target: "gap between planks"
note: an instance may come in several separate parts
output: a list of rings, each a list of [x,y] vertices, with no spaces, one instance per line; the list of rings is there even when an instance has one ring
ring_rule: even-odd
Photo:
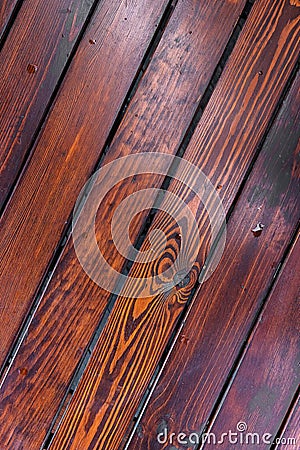
[[[208,86],[203,95],[193,119],[177,151],[176,156],[184,157],[184,153],[188,145],[206,107],[209,101],[215,87],[222,73],[245,22],[246,21],[255,0],[248,0],[236,25]],[[62,403],[56,415],[61,420],[63,416],[63,412],[67,407],[71,400],[73,394],[86,366],[87,366],[90,356],[107,321],[112,308],[116,300],[116,296],[112,295],[106,310],[105,316],[101,321],[98,328],[95,332],[87,351],[89,358],[85,353],[82,360],[70,385],[69,393],[67,393],[66,398]],[[143,228],[135,243],[135,248],[140,249],[141,246],[157,213],[156,209],[150,212]],[[48,448],[60,421],[54,420],[54,424],[47,436],[44,448]],[[167,190],[172,178],[167,175],[160,189]],[[128,273],[134,261],[125,264],[121,273]],[[157,369],[160,374],[164,364],[164,355]],[[165,354],[168,354],[173,345],[173,338],[171,339]],[[148,386],[153,386],[155,376]],[[182,329],[182,322],[179,322],[178,329]],[[169,171],[171,173],[175,171],[172,166]],[[178,331],[176,329],[174,335],[177,335]],[[198,288],[196,284],[194,291]],[[143,406],[142,402],[139,409]]]
[[[248,0],[235,27],[226,47],[214,72],[212,77],[200,101],[196,112],[176,153],[176,156],[184,157],[184,153],[191,139],[195,129],[209,101],[215,87],[223,71],[227,61],[231,53],[255,0]],[[50,427],[51,431],[47,435],[44,446],[45,449],[49,447],[56,430],[63,416],[63,411],[66,410],[69,403],[82,375],[84,370],[88,363],[92,352],[103,329],[109,317],[109,315],[117,297],[112,294],[104,314],[104,316],[95,332],[78,368],[74,377],[70,384],[70,388],[53,421],[54,425]],[[149,212],[148,219],[146,219],[145,224],[135,242],[135,248],[139,250],[157,213],[158,208]],[[135,263],[130,261],[126,263],[121,271],[122,274],[128,273],[131,267]],[[167,190],[172,178],[167,175],[162,185],[161,189]],[[174,173],[174,166],[170,166],[169,173]],[[98,169],[105,155],[104,154],[96,169]],[[71,226],[68,233],[71,234]],[[161,370],[159,365],[157,370]],[[146,71],[143,67],[142,72]],[[108,151],[109,145],[106,146]],[[181,329],[181,324],[178,325]]]
[[[224,44],[226,44],[227,38],[228,37],[229,39],[231,29],[232,29],[232,23],[236,16],[232,17],[232,14],[228,15],[228,11],[227,9],[228,20],[229,20],[228,27],[228,35],[225,35],[224,37],[224,28],[222,31],[222,39],[224,40]],[[216,63],[221,55],[221,49],[217,47],[215,57],[216,61]],[[209,55],[209,61],[207,61],[208,64],[206,65],[210,66],[210,69],[214,69],[215,65],[214,63],[211,63],[211,52]],[[217,20],[218,14],[217,16],[215,12],[214,19],[215,20]],[[205,77],[204,76],[204,81],[206,85],[209,80],[206,81]],[[236,5],[239,7],[237,8],[240,8],[242,3],[240,5]],[[235,8],[234,6],[230,6],[230,8]],[[229,10],[229,5],[227,5],[226,8],[228,7]],[[220,48],[223,48],[223,44],[222,47]],[[230,28],[229,25],[230,25],[231,25]],[[196,92],[193,93],[196,94]]]
[[[276,129],[281,127],[277,124],[281,124],[282,128],[284,129],[284,125],[282,124],[283,117],[287,123],[290,122],[292,127],[293,122],[297,124],[296,116],[294,117],[292,122],[292,116],[289,110],[287,111],[287,106],[291,100],[295,98],[297,91],[297,84],[295,79],[296,73],[292,74],[288,83],[288,87],[293,84],[291,91],[286,92],[287,99],[286,97],[281,99],[282,107],[280,112],[279,110],[279,115],[273,117],[272,124],[269,137],[267,136],[263,139],[263,143],[267,144],[265,139],[268,139],[268,144],[270,147],[270,143],[271,136],[273,136]],[[218,410],[218,408],[230,385],[230,377],[233,377],[238,369],[240,356],[244,349],[247,344],[247,339],[245,344],[242,348],[235,361],[235,364],[230,372],[229,376],[225,382],[222,390],[220,395],[215,403],[213,410],[208,419],[209,424],[212,422],[213,418]],[[283,262],[287,256],[290,249],[293,245],[293,243],[297,235],[297,232],[295,232],[294,236],[291,236],[291,241],[287,243],[287,247],[281,258],[278,262],[278,264],[274,272],[274,277],[278,278],[279,269],[282,267]],[[159,413],[163,418],[167,411],[172,410],[172,406],[168,404],[167,400],[162,396],[162,392],[157,396],[161,398],[160,402],[162,406]],[[256,317],[260,315],[260,311],[264,306],[264,301],[254,318],[253,327],[250,323],[250,333],[258,319]],[[165,375],[164,379],[161,383],[161,388],[157,391],[161,392],[166,384],[166,380],[171,371],[169,370]],[[158,402],[155,403],[155,398],[152,403],[152,412],[160,408]],[[271,279],[270,286],[269,290],[265,297],[265,302],[268,297],[268,293],[270,292],[275,282],[276,281]],[[150,412],[147,417],[146,422],[146,430],[150,431],[147,427],[149,423],[149,415],[154,420]],[[128,442],[128,446],[130,442],[135,430],[140,424],[136,424]],[[191,309],[189,308],[186,315],[184,316],[184,320],[187,321]],[[188,336],[191,332],[191,324],[189,324],[189,329],[186,329],[185,334],[186,332]],[[138,419],[140,423],[141,417],[145,410],[145,406],[140,413]],[[180,382],[180,378],[178,373],[176,373],[175,377],[178,383]],[[173,360],[175,357],[175,362],[179,357],[178,352],[174,355],[173,353]],[[159,380],[155,380],[155,385],[151,392],[152,393],[157,386]],[[186,392],[185,395],[186,398],[190,398],[191,393]],[[178,424],[178,418],[175,417],[174,421]],[[197,404],[197,399],[195,398],[193,403]],[[191,383],[190,388],[193,392],[193,386]],[[200,316],[199,308],[197,311],[199,316]],[[289,136],[288,131],[286,131],[286,135]],[[174,346],[174,342],[172,342],[172,349]],[[204,431],[205,432],[209,429],[205,428]],[[293,110],[291,104],[290,106],[291,110]],[[179,334],[181,330],[179,328],[178,333]],[[277,140],[273,137],[273,141]],[[259,154],[259,158],[261,161],[261,157]],[[287,149],[289,146],[287,143]],[[175,340],[177,341],[177,336]],[[175,395],[173,391],[173,396]],[[234,371],[234,374],[231,373]],[[181,375],[184,377],[184,374]],[[162,369],[160,373],[161,375]],[[149,398],[148,401],[149,404]]]

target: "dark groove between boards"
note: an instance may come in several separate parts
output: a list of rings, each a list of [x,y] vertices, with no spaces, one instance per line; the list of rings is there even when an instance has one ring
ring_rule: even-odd
[[[13,24],[20,10],[23,3],[23,0],[19,0],[15,5],[11,14],[8,20],[6,25],[3,30],[2,34],[0,38],[0,52],[1,52],[4,45],[11,30]]]
[[[229,39],[225,49],[219,61],[208,85],[200,101],[193,118],[176,152],[176,156],[182,157],[191,139],[203,113],[210,99],[214,89],[218,81],[229,58],[240,33],[249,14],[255,0],[248,0],[232,33]],[[47,449],[51,443],[56,430],[52,428],[62,410],[66,410],[72,398],[68,398],[68,394],[73,394],[88,363],[92,352],[106,323],[112,308],[117,298],[117,295],[111,295],[103,317],[98,326],[78,366],[68,391],[52,423],[52,425],[42,448]],[[162,199],[156,199],[155,206],[151,210],[138,237],[135,242],[134,247],[139,250],[157,213]],[[161,190],[167,190],[173,177],[167,174],[161,186]],[[121,274],[128,273],[134,262],[130,260],[124,264]],[[176,169],[177,163],[176,160],[171,166],[168,172],[170,174],[174,173]],[[160,368],[159,364],[154,376],[155,378]],[[154,377],[150,382],[148,389],[154,382]],[[137,81],[141,78],[144,69],[142,66],[142,71]],[[196,292],[197,286],[192,290],[192,295]],[[173,1],[173,8],[176,6]],[[169,340],[173,341],[173,337]],[[101,165],[101,160],[98,165]]]
[[[13,195],[14,192],[18,185],[22,175],[26,170],[30,160],[34,152],[35,146],[38,142],[41,133],[51,109],[55,102],[62,84],[84,35],[98,5],[101,0],[95,0],[92,5],[71,51],[70,52],[62,71],[43,113],[35,131],[29,145],[20,168],[14,181],[9,191],[8,192],[0,210],[0,217],[2,216]]]
[[[299,386],[293,398],[286,414],[277,433],[271,446],[270,445],[270,450],[275,450],[280,443],[280,442],[276,443],[277,438],[278,440],[282,438],[286,427],[288,424],[292,413],[294,408],[296,405],[300,397],[300,388]],[[288,437],[292,438],[295,436],[290,436]]]
[[[107,152],[125,114],[127,108],[138,87],[140,81],[149,64],[156,49],[178,1],[179,0],[170,0],[163,14],[147,50],[127,93],[117,116],[105,143],[98,162],[95,167],[93,173],[99,168]],[[51,279],[54,271],[62,254],[65,245],[72,231],[71,222],[72,214],[71,214],[49,265],[46,273],[35,295],[35,300],[18,334],[17,339],[0,372],[0,381],[3,382],[18,351],[28,331],[29,326]],[[61,75],[41,120],[35,133],[26,156],[27,159],[19,172],[17,179],[8,196],[2,211],[4,211],[19,180],[29,161],[29,157],[42,129],[44,122],[59,91],[60,87],[83,36],[100,0],[96,0],[91,9],[83,26]],[[89,347],[84,357],[87,364],[90,354]],[[60,409],[56,415],[52,423],[53,424],[59,415]],[[98,340],[98,333],[92,338],[91,345],[96,337]],[[107,318],[107,311],[103,316]]]
[[[146,392],[138,408],[134,418],[135,423],[133,427],[125,447],[126,450],[137,428],[145,409],[158,382],[163,369],[167,361],[183,327],[184,327],[186,318],[189,313],[189,309],[195,294],[200,284],[198,281],[194,287],[184,309],[178,319],[177,323],[165,349],[155,372],[150,382]],[[231,215],[239,198],[261,150],[272,126],[276,119],[282,104],[286,97],[299,69],[299,62],[298,62],[292,72],[269,122],[266,130],[257,148],[257,150],[245,175],[232,204],[226,216],[226,223]],[[292,245],[292,242],[287,248],[285,253],[274,274],[274,280],[276,279],[286,255]],[[216,402],[217,405],[226,390],[226,386],[230,380],[230,376],[228,376],[227,380]],[[238,365],[239,353],[232,369]],[[250,329],[250,334],[255,324],[254,322]],[[213,411],[217,410],[217,406],[214,407]],[[273,286],[273,280],[271,286]]]
[[[282,268],[297,238],[297,236],[300,230],[300,223],[298,223],[295,231],[290,241],[285,250],[279,265],[276,270],[272,280],[264,298],[256,313],[248,332],[232,367],[209,416],[206,425],[201,434],[206,433],[211,429],[216,418],[231,387],[239,368],[242,363],[246,353],[252,333],[262,314],[267,301],[274,287],[282,272]],[[200,443],[199,446],[195,447],[195,450],[201,450],[205,444]]]
[[[181,142],[175,155],[182,158],[190,142],[203,113],[222,74],[222,73],[240,33],[255,0],[248,0],[232,33],[229,39],[225,49],[219,61],[207,87],[201,99],[189,126]],[[157,197],[154,206],[149,213],[144,226],[141,231],[135,243],[135,248],[139,250],[158,211],[163,199]],[[171,174],[174,174],[178,165],[178,161],[174,161],[171,166],[161,186],[161,190],[167,191],[173,178]],[[129,260],[123,269],[128,273],[134,262]]]
[[[0,387],[3,382],[16,355],[26,335],[33,317],[40,303],[41,298],[44,294],[61,257],[64,248],[72,231],[72,212],[67,221],[57,246],[53,253],[51,260],[40,283],[34,296],[35,299],[21,327],[14,343],[0,371]],[[174,10],[178,0],[170,0],[160,21],[142,61],[138,68],[135,76],[127,93],[106,141],[104,145],[99,159],[92,173],[98,170],[104,158],[108,151],[115,134],[124,116],[129,103],[137,89],[139,82],[151,60],[167,24]],[[96,5],[94,5],[93,11],[89,15],[89,22],[91,19]],[[74,56],[72,51],[72,57]]]

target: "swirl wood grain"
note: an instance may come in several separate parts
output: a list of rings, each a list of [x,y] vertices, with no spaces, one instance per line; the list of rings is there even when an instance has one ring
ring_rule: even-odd
[[[204,284],[197,294],[190,313],[186,319],[185,325],[153,394],[130,449],[157,449],[166,448],[157,442],[157,433],[163,423],[168,429],[168,433],[201,433],[206,424],[215,403],[248,332],[273,279],[274,275],[295,230],[299,216],[299,159],[300,111],[299,107],[300,79],[299,74],[280,111],[229,221],[226,249],[219,267],[211,279]],[[273,374],[274,382],[280,383],[282,410],[266,410],[263,417],[255,415],[266,428],[265,432],[274,432],[273,424],[284,418],[285,412],[295,388],[289,389],[295,382],[295,369],[291,360],[296,357],[295,347],[291,346],[289,357],[289,373],[283,386],[276,370]],[[251,393],[255,396],[256,386],[243,371],[245,385],[240,391],[243,396],[244,405],[235,398],[230,417],[235,421],[234,427],[225,424],[223,431],[235,430],[235,425],[249,416],[246,400]],[[260,221],[265,225],[260,237],[256,238],[250,230]],[[261,355],[258,348],[258,354],[253,356],[255,363],[267,357],[266,351]],[[261,370],[256,365],[257,382],[264,384]],[[285,333],[294,333],[293,328],[282,326],[282,340]],[[269,345],[269,352],[273,352],[273,345]],[[283,371],[287,370],[283,364]]]
[[[262,0],[255,4],[233,54],[199,124],[185,156],[208,174],[214,183],[224,183],[225,187],[222,193],[225,209],[228,210],[245,174],[257,146],[278,100],[274,94],[281,92],[295,64],[299,48],[299,18],[297,8],[290,6],[289,2],[280,0],[273,2]],[[164,295],[143,300],[131,299],[118,298],[63,420],[60,428],[51,446],[51,450],[63,448],[74,449],[81,447],[86,449],[103,448],[118,449],[166,345],[177,319],[183,308],[182,295],[190,293],[199,267],[195,265],[190,282],[179,294],[173,290]],[[203,264],[208,244],[207,228],[203,227],[205,220],[198,203],[190,201],[190,205],[198,219],[203,238],[203,247],[198,259],[198,266]],[[165,214],[157,214],[153,228],[164,224]],[[134,265],[130,273],[137,276],[141,273],[139,265]],[[180,192],[180,188],[175,181],[169,189],[173,192]]]
[[[105,68],[114,66],[113,79],[109,70],[104,79],[98,79],[103,70],[99,67],[103,54],[96,47],[100,38],[95,35],[97,43],[88,50],[80,49],[71,68],[30,164],[12,200],[6,219],[8,236],[13,222],[24,218],[14,242],[7,245],[20,277],[12,287],[8,269],[3,265],[6,283],[2,293],[7,296],[2,321],[9,324],[12,308],[16,309],[13,323],[3,331],[4,354],[13,335],[30,302],[61,231],[61,225],[70,212],[79,189],[99,154],[101,143],[110,120],[108,105],[112,108],[132,71],[135,59],[126,40],[116,52],[121,59],[126,77],[116,93],[116,82],[120,83],[120,74],[114,58]],[[65,394],[74,371],[103,313],[109,294],[89,282],[76,257],[70,240],[45,293],[28,333],[28,339],[23,345],[3,387],[1,440],[12,447],[20,438],[28,450],[41,445],[57,409]],[[154,55],[105,158],[104,163],[132,152],[160,150],[174,155],[190,123],[245,3],[240,0],[233,5],[226,2],[212,3],[204,1],[196,3],[186,0],[177,5]],[[160,186],[162,177],[152,175],[144,179],[126,180],[116,188],[100,210],[97,230],[102,250],[116,270],[121,270],[124,259],[112,248],[108,226],[102,227],[104,216],[108,223],[114,211],[113,200],[120,200],[144,186]],[[64,112],[74,88],[74,82],[86,60],[93,80],[84,91],[84,95]],[[144,1],[132,21],[139,23],[143,15],[143,30],[145,26],[144,12],[150,9]],[[137,236],[144,217],[134,220],[130,229],[134,240]],[[108,30],[114,30],[115,46],[120,46],[116,35],[124,30],[116,19]],[[104,28],[102,15],[95,17],[95,29]],[[22,287],[23,304],[16,304],[14,298]],[[51,134],[60,135],[54,155]],[[32,243],[23,243],[23,235],[32,232]],[[36,250],[35,259],[30,267],[33,246]],[[22,256],[17,253],[21,241],[23,246]],[[48,339],[55,343],[49,353]],[[124,66],[124,51],[130,60]],[[45,205],[44,199],[49,198],[49,190],[54,193]],[[30,405],[30,412],[24,417],[24,410]],[[31,193],[24,199],[24,190]],[[111,47],[106,56],[111,59]],[[73,174],[66,180],[65,173]],[[137,47],[141,45],[135,35]],[[34,173],[40,174],[44,170],[43,178]],[[93,94],[93,103],[89,98]]]
[[[105,0],[99,6],[72,63],[58,96],[36,145],[31,159],[6,209],[1,222],[0,265],[1,282],[0,289],[0,321],[4,324],[0,332],[0,364],[2,365],[18,331],[27,314],[61,236],[81,188],[91,173],[101,154],[105,141],[155,31],[155,27],[167,4],[167,0],[142,0],[137,7],[131,2],[127,8],[124,3]],[[88,42],[88,36],[93,36],[97,43],[92,45]],[[12,266],[17,274],[12,278],[11,273]],[[143,27],[138,27],[141,17],[143,17]],[[122,40],[118,41],[118,36],[122,36]],[[125,22],[126,13],[129,16]],[[93,102],[89,101],[93,95]]]

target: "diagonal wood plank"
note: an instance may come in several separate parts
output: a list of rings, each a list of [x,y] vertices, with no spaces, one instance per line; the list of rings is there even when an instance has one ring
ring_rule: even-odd
[[[287,448],[287,445],[289,445],[291,449],[297,448],[299,440],[300,420],[299,409],[300,411],[300,399],[298,395],[298,400],[294,406],[284,430],[281,436],[277,438],[279,440],[276,443],[276,450],[282,450]],[[294,445],[294,447],[291,446]],[[296,438],[296,443],[295,441]]]
[[[257,311],[272,282],[273,277],[296,226],[299,215],[299,204],[297,200],[299,185],[299,168],[296,163],[299,156],[300,116],[299,102],[300,90],[300,79],[298,75],[269,134],[252,172],[240,197],[228,224],[228,238],[225,251],[219,267],[210,280],[203,285],[197,295],[191,312],[186,319],[184,327],[172,351],[170,358],[154,391],[138,430],[129,449],[158,449],[167,447],[158,443],[157,436],[167,428],[169,437],[172,432],[177,436],[181,432],[189,436],[193,433],[200,435],[206,425],[209,416],[228,375]],[[236,423],[245,418],[246,398],[252,390],[250,380],[247,388],[239,391],[243,398],[242,403],[234,402],[231,417],[236,419]],[[265,225],[261,236],[255,238],[251,231],[259,221]],[[257,366],[258,382],[262,382],[261,371]],[[290,371],[290,383],[295,382],[294,373]],[[227,424],[224,428],[224,432],[235,428]],[[190,441],[195,443],[201,440],[194,436]],[[249,379],[244,372],[244,381]],[[174,440],[174,446],[180,445]]]
[[[211,431],[217,436],[229,430],[238,431],[241,425],[237,428],[239,422],[243,422],[242,429],[242,443],[246,444],[251,449],[257,448],[258,443],[260,449],[269,449],[272,444],[300,383],[300,369],[299,364],[300,358],[299,347],[300,325],[300,311],[299,307],[300,289],[299,273],[300,265],[299,255],[300,249],[300,240],[297,239],[285,265],[273,290],[268,299],[259,321],[250,339],[246,352],[228,393],[216,418]],[[204,446],[205,449],[211,449],[215,446],[211,443]],[[251,434],[247,437],[247,433],[256,433],[255,437]]]
[[[198,201],[192,195],[191,207],[200,222],[200,228],[204,234],[202,250],[186,285],[181,289],[173,288],[168,294],[164,293],[147,299],[131,299],[119,297],[98,342],[53,443],[50,449],[101,448],[119,448],[124,434],[152,376],[179,315],[199,273],[199,264],[203,263],[208,242],[205,232],[206,219],[203,215]],[[220,177],[226,187],[222,192],[224,205],[227,212],[243,177],[278,99],[273,93],[282,91],[288,75],[294,66],[298,52],[299,22],[298,10],[285,1],[258,1],[248,19],[238,44],[224,73],[199,124],[195,137],[186,153],[187,158],[196,163],[216,182]],[[151,230],[166,224],[172,227],[162,212],[157,215]],[[130,272],[135,276],[151,274],[152,266],[147,273],[139,264],[135,264]],[[175,181],[170,189],[178,194],[180,187]],[[171,235],[169,245],[176,249]],[[149,248],[144,244],[142,250]],[[130,283],[127,288],[130,293]]]
[[[4,0],[1,2],[0,9],[0,39],[1,39],[6,30],[10,20],[11,20],[13,12],[18,3],[22,0]]]
[[[14,338],[31,304],[32,300],[53,253],[59,241],[80,190],[99,158],[104,144],[115,118],[151,40],[157,23],[168,2],[164,0],[153,1],[144,0],[137,6],[131,2],[128,6],[119,2],[107,0],[101,2],[73,61],[57,100],[48,118],[47,123],[38,141],[33,156],[1,220],[0,267],[1,282],[0,289],[0,321],[4,324],[0,332],[0,364],[2,365]],[[88,43],[89,36],[96,40],[95,44]],[[144,27],[137,27],[142,18]],[[93,95],[93,102],[89,101]]]
[[[89,14],[92,8],[93,2],[70,0],[57,0],[45,3],[39,0],[25,0],[12,26],[10,33],[0,54],[2,69],[0,91],[0,173],[1,177],[0,188],[0,207],[2,207],[14,183],[28,152],[30,145],[60,77]],[[89,35],[85,34],[83,46],[89,46]],[[7,7],[7,2],[3,3],[2,8]]]
[[[22,437],[22,442],[30,449],[41,443],[56,411],[63,398],[76,366],[98,323],[110,294],[90,283],[78,261],[71,242],[69,242],[28,332],[28,338],[22,347],[3,387],[1,429],[1,441],[13,443]],[[188,0],[178,4],[165,31],[161,41],[130,105],[104,162],[108,162],[131,152],[152,151],[156,149],[175,154],[207,86],[245,2],[222,2],[215,5],[203,0],[195,6]],[[100,227],[102,232],[102,243],[116,269],[121,270],[124,258],[111,250],[110,236],[105,227]],[[117,191],[118,198],[125,197],[141,187],[140,179],[133,182],[126,180]],[[83,146],[86,153],[80,158],[85,158],[91,148],[95,153],[98,147],[94,133],[90,137],[91,129],[89,126],[84,135],[89,142]],[[43,245],[49,245],[55,223],[51,220],[51,228],[44,230],[44,222],[38,225],[41,231],[37,233],[43,240]],[[70,201],[67,196],[73,196],[74,183],[65,194],[65,203],[59,211],[64,217]],[[147,177],[148,186],[160,186],[162,180],[160,176]],[[109,220],[113,211],[103,205],[100,216]],[[133,224],[133,237],[137,236],[141,224],[137,219]],[[74,158],[79,158],[81,149],[73,148]],[[32,268],[27,269],[27,276],[31,276],[31,284],[37,277],[32,277]],[[24,412],[28,406],[31,410],[24,420]],[[78,171],[83,163],[81,159],[78,163]],[[32,375],[36,382],[28,383]],[[55,335],[55,346],[51,345]],[[40,353],[32,349],[41,349]],[[25,261],[22,267],[26,270]]]

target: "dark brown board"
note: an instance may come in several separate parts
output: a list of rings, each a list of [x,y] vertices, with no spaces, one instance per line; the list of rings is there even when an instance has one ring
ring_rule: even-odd
[[[200,166],[215,182],[220,178],[225,185],[223,201],[227,212],[238,189],[256,147],[266,127],[270,114],[278,100],[277,96],[282,89],[296,61],[296,49],[299,38],[298,11],[287,2],[280,1],[273,3],[261,1],[256,3],[247,23],[235,52],[216,89],[199,124],[195,137],[186,154],[189,159]],[[52,445],[51,449],[83,447],[87,449],[98,448],[119,448],[125,432],[152,376],[180,313],[198,275],[199,264],[203,263],[208,240],[204,235],[202,252],[190,275],[190,282],[180,290],[174,288],[168,293],[145,299],[130,299],[119,297],[104,329]],[[157,215],[152,228],[158,228],[168,220],[162,213]],[[146,270],[135,263],[131,271],[132,275],[147,274]],[[192,195],[191,208],[199,219],[198,204]],[[174,182],[170,189],[177,193],[181,190]],[[201,230],[205,233],[205,219],[201,216]],[[169,246],[176,248],[171,236]],[[166,265],[170,256],[169,252],[166,256]],[[147,250],[147,243],[141,247]],[[130,293],[130,283],[127,287]],[[163,255],[160,260],[164,263]]]
[[[276,450],[286,450],[287,445],[293,445],[296,438],[296,445],[294,445],[295,450],[299,444],[300,424],[300,413],[299,415],[300,407],[300,399],[299,397],[293,408],[289,417],[286,425],[282,434],[275,439],[276,445]],[[290,448],[294,450],[292,446]]]
[[[128,109],[104,162],[132,152],[160,150],[174,154],[197,108],[199,101],[207,86],[232,30],[244,5],[244,1],[234,3],[226,2],[213,7],[205,0],[196,6],[185,1],[178,4],[151,62]],[[13,423],[9,415],[2,419],[1,438],[5,441],[4,435],[8,436],[6,426],[13,429],[14,443],[21,434],[27,449],[42,441],[58,406],[63,397],[74,370],[99,321],[109,295],[90,282],[78,262],[71,243],[69,242],[32,324],[26,341],[11,372],[13,383],[8,378],[3,390],[7,401],[11,402],[12,396],[16,395],[21,402],[15,410]],[[80,149],[73,148],[74,158],[80,158],[76,167],[81,179],[84,178],[82,165],[85,157],[96,158],[91,151],[97,152],[96,129],[90,137],[91,127],[83,133],[87,142],[84,146],[85,154],[80,157]],[[44,229],[45,220],[32,228],[42,238],[42,244],[50,247],[55,241],[53,234],[58,215],[53,219],[48,204],[43,209],[53,229]],[[120,270],[124,261],[111,247],[106,227],[102,227],[102,243],[116,269]],[[64,203],[58,212],[64,219],[76,197],[73,192],[75,180],[65,183]],[[118,198],[125,197],[141,187],[138,179],[135,183],[126,180],[117,191]],[[26,376],[19,376],[20,365],[28,370],[28,377],[34,376],[36,382],[28,384]],[[33,268],[28,269],[24,262],[19,265],[30,274],[30,284],[39,279],[37,273],[32,275]],[[99,214],[102,224],[105,216],[108,221],[112,212],[104,205]],[[34,398],[34,410],[24,418],[24,411],[20,416],[21,408],[32,403]],[[161,176],[146,178],[151,186],[160,186]],[[41,205],[43,199],[42,192],[38,192],[32,212]],[[62,188],[60,179],[55,180],[55,172],[44,188],[46,193],[48,183],[58,182],[56,189]],[[133,238],[138,234],[141,224],[137,220],[133,228]],[[63,166],[61,177],[70,168],[69,162]],[[34,271],[42,263],[40,259],[34,263]],[[183,67],[179,69],[179,60]],[[93,130],[96,123],[93,118]],[[19,422],[18,431],[15,424]],[[41,385],[36,380],[42,380]],[[12,312],[10,307],[7,314]],[[49,353],[49,344],[52,349]]]
[[[264,299],[280,261],[295,229],[299,214],[299,203],[297,199],[299,184],[299,100],[300,84],[298,76],[269,134],[262,150],[229,221],[226,249],[218,268],[211,278],[203,284],[195,299],[193,306],[150,401],[130,449],[153,449],[166,448],[168,444],[161,446],[157,440],[157,434],[167,427],[169,434],[182,432],[188,435],[202,432],[250,327],[256,312]],[[236,423],[245,419],[242,406],[234,403]],[[265,225],[260,236],[256,238],[251,231],[260,222]],[[257,380],[263,382],[261,370],[257,367]],[[183,448],[175,441],[175,448]],[[245,401],[248,394],[244,391]],[[229,431],[225,426],[224,432]]]
[[[300,357],[299,347],[300,325],[300,311],[299,307],[300,293],[299,271],[300,267],[300,241],[298,238],[273,290],[268,299],[258,323],[251,337],[237,373],[219,412],[216,417],[211,431],[218,437],[224,432],[231,430],[238,433],[239,440],[251,450],[255,448],[266,449],[270,448],[286,415],[300,383],[300,369],[299,365]],[[205,450],[214,448],[214,443],[204,445]],[[251,434],[246,433],[256,433],[255,437]]]

